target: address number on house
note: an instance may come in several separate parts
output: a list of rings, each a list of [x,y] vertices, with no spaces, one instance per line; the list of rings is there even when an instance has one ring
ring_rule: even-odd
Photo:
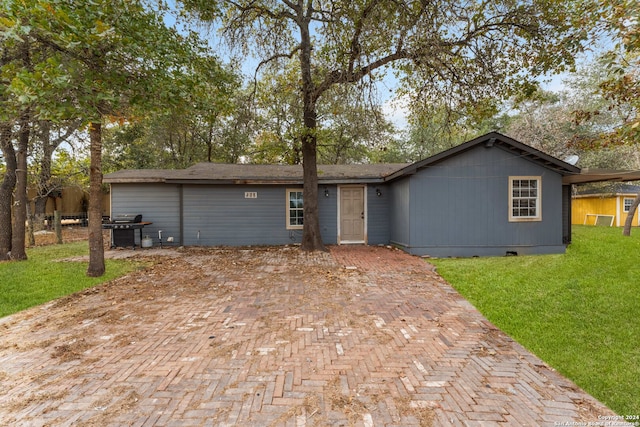
[[[245,198],[250,199],[256,199],[257,197],[257,192],[245,192],[244,195]]]

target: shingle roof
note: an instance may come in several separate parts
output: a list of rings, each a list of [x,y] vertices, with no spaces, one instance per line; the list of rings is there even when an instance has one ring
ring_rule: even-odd
[[[610,182],[598,188],[586,188],[578,187],[577,193],[576,197],[585,196],[604,196],[627,195],[634,195],[640,193],[640,185],[636,185],[628,184],[617,182]]]
[[[157,169],[126,169],[104,175],[103,182],[108,183],[145,183],[164,182],[173,175],[182,171],[178,170]]]
[[[124,170],[105,175],[104,183],[150,183],[154,182],[173,183],[206,183],[231,184],[254,183],[265,184],[302,183],[303,177],[302,165],[264,165],[242,164],[199,163],[184,170]],[[382,182],[385,177],[407,166],[407,162],[397,164],[366,164],[344,165],[318,165],[318,179],[321,184],[332,183],[363,182]]]

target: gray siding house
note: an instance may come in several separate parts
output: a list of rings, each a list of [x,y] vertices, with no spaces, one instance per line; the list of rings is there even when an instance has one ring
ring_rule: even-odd
[[[578,168],[498,133],[490,133],[414,164],[319,165],[319,212],[322,237],[326,244],[393,244],[415,255],[445,256],[492,256],[510,253],[525,254],[563,253],[571,238],[570,185],[563,182],[581,172]],[[300,242],[302,231],[302,166],[225,164],[201,163],[184,170],[125,170],[106,175],[103,181],[111,186],[111,215],[142,214],[143,220],[154,223],[143,230],[158,243],[158,231],[162,230],[163,241],[172,236],[174,244],[212,246],[278,245]]]

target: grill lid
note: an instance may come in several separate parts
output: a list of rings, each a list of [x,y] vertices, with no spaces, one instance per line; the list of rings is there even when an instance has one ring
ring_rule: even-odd
[[[119,214],[121,215],[116,215],[112,217],[112,223],[140,223],[142,220],[142,214]]]

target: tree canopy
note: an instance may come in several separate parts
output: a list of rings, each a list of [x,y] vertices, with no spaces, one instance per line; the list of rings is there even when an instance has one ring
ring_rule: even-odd
[[[21,129],[17,153],[18,164],[15,219],[14,224],[24,224],[24,210],[26,206],[26,181],[21,174],[27,172],[26,153],[30,127],[33,120],[52,120],[79,119],[88,126],[91,143],[89,222],[90,263],[87,273],[95,277],[104,273],[104,262],[101,224],[102,138],[102,125],[112,121],[137,120],[142,116],[170,105],[178,105],[185,99],[199,99],[208,93],[209,108],[218,108],[224,98],[229,73],[221,67],[206,45],[195,32],[182,34],[164,24],[162,16],[141,1],[121,0],[97,0],[85,2],[66,0],[28,0],[17,2],[4,0],[0,15],[0,38],[3,43],[1,75],[3,79],[2,94],[2,120],[11,132],[12,123],[19,121]],[[24,250],[24,241],[14,240],[25,232],[16,228],[11,247],[12,256]],[[3,137],[3,151],[12,152]],[[0,243],[4,240],[0,229]],[[210,84],[204,89],[203,81]],[[2,192],[3,201],[8,193]]]

